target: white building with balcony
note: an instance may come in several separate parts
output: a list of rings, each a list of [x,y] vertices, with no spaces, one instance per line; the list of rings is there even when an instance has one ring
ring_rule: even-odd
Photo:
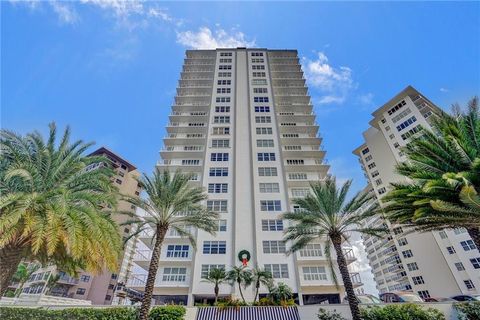
[[[380,292],[410,290],[419,294],[422,298],[435,297],[448,297],[460,294],[476,294],[480,292],[480,255],[465,229],[447,230],[438,232],[408,233],[400,226],[391,225],[378,216],[368,220],[368,225],[378,225],[385,224],[390,227],[392,233],[381,239],[367,236],[363,238],[367,254],[377,287]],[[390,183],[394,182],[405,181],[405,178],[395,173],[395,165],[406,160],[401,150],[414,136],[421,134],[421,129],[431,129],[431,120],[442,110],[410,85],[394,97],[374,112],[369,129],[363,133],[365,142],[352,152],[359,157],[358,158],[369,184],[366,188],[373,189],[377,198],[381,203],[381,198],[388,192]]]
[[[327,175],[328,169],[326,165],[313,109],[296,50],[238,49],[188,50],[177,89],[158,168],[173,170],[177,169],[194,174],[191,184],[203,186],[208,193],[207,208],[220,214],[217,236],[194,230],[197,246],[195,251],[187,240],[173,233],[168,234],[163,247],[154,292],[157,303],[172,302],[190,304],[213,299],[213,286],[203,281],[211,268],[230,268],[241,263],[237,254],[246,249],[251,256],[248,266],[257,265],[272,272],[275,281],[285,283],[292,288],[301,304],[326,302],[335,303],[343,299],[344,291],[341,283],[336,287],[324,251],[324,242],[319,241],[292,255],[285,254],[289,244],[282,241],[287,222],[281,219],[282,213],[299,209],[292,206],[292,199],[304,196],[310,192],[310,183],[321,180]],[[151,236],[146,232],[142,237],[134,259],[139,272],[131,277],[128,285],[134,289],[143,290],[151,252]],[[237,295],[238,288],[224,285],[219,292],[223,296]],[[358,274],[353,275],[355,287],[362,285]],[[345,248],[350,263],[354,261],[352,250]],[[247,299],[252,300],[254,293],[251,287],[246,293]],[[260,295],[267,294],[266,288],[261,288]]]

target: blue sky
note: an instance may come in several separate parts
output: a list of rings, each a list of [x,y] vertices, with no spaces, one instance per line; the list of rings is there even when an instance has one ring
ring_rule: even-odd
[[[151,172],[158,158],[184,54],[186,48],[211,48],[217,46],[247,46],[298,49],[306,73],[332,173],[341,179],[354,178],[354,190],[362,188],[365,182],[359,164],[350,152],[362,142],[361,133],[367,129],[371,112],[410,83],[438,105],[448,109],[453,102],[465,103],[471,96],[480,94],[480,2],[330,3],[298,2],[260,3],[136,2],[84,0],[76,2],[1,1],[1,127],[24,133],[37,129],[45,133],[49,121],[55,121],[62,128],[68,124],[72,127],[74,137],[104,145],[117,152],[146,172]]]

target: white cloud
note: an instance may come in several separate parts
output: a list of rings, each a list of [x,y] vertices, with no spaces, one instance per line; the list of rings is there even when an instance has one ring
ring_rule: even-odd
[[[126,1],[124,0],[81,0],[81,3],[85,4],[89,4],[97,6],[112,13],[118,17],[125,17],[134,14],[142,14],[144,11],[144,7],[142,2],[137,0]]]
[[[192,31],[177,32],[177,43],[192,49],[211,49],[220,48],[243,47],[251,47],[255,46],[255,40],[250,41],[246,39],[245,34],[239,31],[233,30],[229,33],[223,29],[219,28],[213,32],[207,27],[200,27],[198,32]]]
[[[305,57],[302,60],[304,72],[310,87],[319,92],[320,97],[316,99],[318,104],[342,104],[346,99],[351,90],[353,90],[356,86],[353,80],[352,73],[352,69],[346,66],[335,67],[330,64],[327,56],[322,52],[318,52],[318,56],[315,60],[311,60]]]
[[[367,106],[371,106],[373,103],[373,97],[374,97],[373,93],[365,93],[367,94],[363,94],[359,96],[358,97],[358,102],[363,105]]]
[[[78,18],[78,16],[75,10],[64,2],[55,1],[51,1],[50,4],[53,10],[58,16],[61,23],[69,24],[73,24],[77,22]]]
[[[445,88],[441,87],[443,88],[438,89],[442,92],[445,93],[451,91],[449,89]]]

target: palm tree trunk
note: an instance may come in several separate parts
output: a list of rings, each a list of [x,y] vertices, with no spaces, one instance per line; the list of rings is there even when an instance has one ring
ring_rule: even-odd
[[[215,305],[217,304],[219,292],[219,288],[218,284],[215,284],[214,291],[215,295],[215,299],[214,304]]]
[[[475,244],[477,248],[477,249],[480,253],[480,229],[478,228],[468,228],[467,231],[470,236]]]
[[[360,310],[358,305],[358,301],[355,295],[352,282],[350,276],[348,269],[346,260],[343,254],[341,236],[333,237],[332,238],[333,245],[337,255],[337,261],[340,271],[345,288],[352,317],[353,320],[361,320]]]
[[[241,288],[241,284],[240,282],[236,282],[238,283],[239,291],[239,292],[244,303],[246,302]]]
[[[8,245],[0,249],[0,300],[7,290],[12,278],[16,271],[18,266],[21,261],[22,257],[22,248]]]
[[[149,267],[145,290],[140,310],[140,320],[147,320],[149,311],[151,306],[151,301],[153,293],[154,286],[159,264],[159,260],[161,251],[161,247],[168,228],[162,227],[157,227],[156,238]]]
[[[253,302],[255,303],[257,299],[259,291],[260,283],[261,282],[257,282],[256,285],[256,290]]]

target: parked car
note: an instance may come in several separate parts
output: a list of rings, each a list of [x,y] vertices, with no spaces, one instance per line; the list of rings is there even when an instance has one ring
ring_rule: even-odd
[[[356,295],[356,297],[359,303],[372,304],[379,304],[383,302],[380,299],[373,295],[367,294],[362,294],[360,295]],[[343,299],[343,303],[348,303],[348,298],[347,296]]]
[[[458,295],[451,297],[451,298],[456,301],[480,301],[480,295]]]
[[[455,300],[451,298],[439,297],[430,297],[428,298],[424,298],[424,301],[427,302],[451,302],[455,301]]]
[[[416,294],[412,292],[406,291],[401,291],[399,292],[389,292],[380,294],[380,298],[383,302],[388,303],[393,303],[412,302],[423,302],[423,300]]]

